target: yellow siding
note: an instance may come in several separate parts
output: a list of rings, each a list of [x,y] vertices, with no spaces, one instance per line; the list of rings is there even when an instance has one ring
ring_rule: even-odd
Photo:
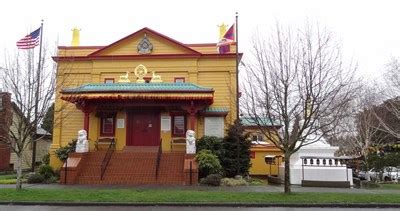
[[[59,49],[58,52],[58,56],[86,56],[96,51],[101,48],[94,49],[92,48],[69,48],[67,49]]]
[[[109,48],[100,53],[100,55],[140,55],[137,51],[137,47],[138,43],[142,40],[144,36],[144,32],[142,32],[133,37],[130,38],[121,42],[116,45]],[[190,51],[176,44],[159,37],[154,36],[151,34],[147,34],[148,39],[152,43],[153,47],[152,54],[178,54],[189,53]]]

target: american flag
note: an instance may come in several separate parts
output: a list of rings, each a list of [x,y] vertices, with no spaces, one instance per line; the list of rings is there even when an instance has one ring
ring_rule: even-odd
[[[40,36],[39,36],[41,32],[41,27],[38,28],[38,29],[27,35],[23,38],[18,41],[17,40],[16,46],[17,44],[18,49],[31,49],[39,45],[39,42]]]

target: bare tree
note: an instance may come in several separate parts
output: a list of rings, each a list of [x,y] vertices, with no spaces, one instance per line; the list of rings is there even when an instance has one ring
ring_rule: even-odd
[[[37,130],[37,126],[41,123],[49,107],[54,101],[54,92],[56,88],[55,79],[55,66],[53,63],[48,65],[47,62],[51,61],[48,55],[47,48],[43,48],[41,61],[41,65],[37,65],[38,59],[34,57],[34,50],[21,50],[17,53],[13,55],[6,55],[3,70],[3,88],[12,94],[12,99],[15,114],[11,116],[12,126],[9,132],[9,137],[0,137],[0,141],[10,146],[12,151],[17,155],[17,182],[16,186],[17,190],[22,188],[21,178],[22,172],[22,156],[27,147],[41,138],[34,136]]]
[[[380,115],[377,115],[381,125],[381,130],[389,134],[397,139],[400,139],[400,128],[398,124],[400,120],[400,63],[399,59],[395,58],[391,58],[389,62],[386,64],[385,73],[385,80],[387,86],[385,90],[384,96],[387,100],[380,105],[379,104],[380,110]]]
[[[349,102],[354,96],[354,68],[346,68],[343,64],[341,54],[340,45],[334,41],[330,33],[320,28],[309,25],[300,30],[283,29],[278,23],[273,33],[268,38],[260,33],[254,35],[253,44],[253,58],[243,65],[248,76],[242,86],[244,94],[241,104],[242,111],[259,126],[259,130],[267,137],[268,141],[272,143],[283,152],[285,164],[284,189],[285,193],[290,193],[290,156],[302,147],[318,141],[324,136],[332,132],[344,115]],[[274,126],[283,125],[277,137],[274,131],[263,128],[264,121],[270,121]]]

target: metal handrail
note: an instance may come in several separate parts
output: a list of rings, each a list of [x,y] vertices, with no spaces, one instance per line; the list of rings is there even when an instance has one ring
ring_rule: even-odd
[[[158,179],[159,169],[161,157],[162,151],[162,139],[160,139],[160,143],[157,156],[156,171],[156,180]]]
[[[113,138],[108,148],[101,165],[101,180],[103,180],[104,174],[107,167],[111,158],[112,154],[115,150],[115,141]]]

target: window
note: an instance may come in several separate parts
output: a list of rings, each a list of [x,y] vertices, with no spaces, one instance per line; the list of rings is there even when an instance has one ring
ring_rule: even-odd
[[[206,136],[210,136],[223,137],[224,135],[224,117],[205,117],[204,120],[204,132]]]
[[[175,83],[185,83],[185,78],[183,77],[175,77],[174,80]]]
[[[114,82],[114,78],[105,78],[104,81],[104,83],[109,84],[115,83]]]
[[[179,137],[183,137],[185,136],[186,128],[186,119],[184,115],[175,115],[177,116],[173,116],[172,132],[172,136]]]
[[[263,135],[260,133],[256,133],[252,135],[252,141],[255,142],[263,142],[264,140],[263,139]]]
[[[115,130],[115,118],[113,117],[102,117],[101,120],[101,136],[114,136]]]
[[[1,95],[0,97],[0,111],[4,110],[3,109],[3,99]]]

